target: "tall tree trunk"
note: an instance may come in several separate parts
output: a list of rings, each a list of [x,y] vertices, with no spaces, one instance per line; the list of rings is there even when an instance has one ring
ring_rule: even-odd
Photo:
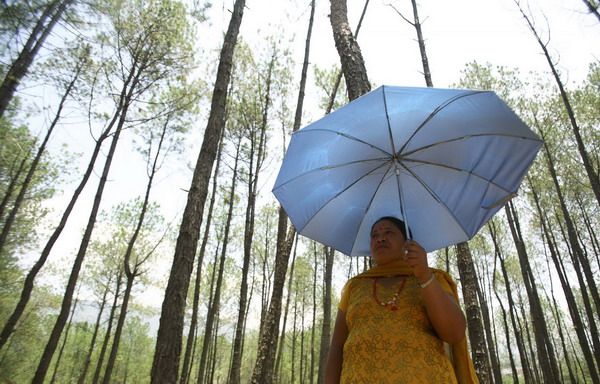
[[[208,301],[207,308],[210,311],[213,306],[216,281],[216,276],[219,270],[218,265],[219,257],[221,249],[220,248],[220,244],[217,244],[215,251],[213,265],[210,282],[209,293],[209,297]],[[206,334],[206,323],[205,326],[205,331],[203,335],[201,355],[206,353],[208,355],[210,351],[209,350],[212,341],[210,340],[206,341],[206,337],[203,336]],[[200,371],[205,369],[205,366],[198,364],[197,384],[202,384],[208,381],[205,376],[200,375]]]
[[[261,383],[272,382],[276,357],[277,343],[279,332],[279,321],[281,316],[282,296],[292,243],[295,235],[295,230],[292,226],[288,232],[288,216],[280,205],[279,209],[277,241],[273,287],[267,313],[261,316],[260,334],[257,350],[257,359],[252,374],[251,383],[257,384]],[[304,60],[293,128],[294,132],[300,129],[310,49],[310,40],[312,33],[312,25],[314,8],[311,6],[311,17],[306,39]]]
[[[266,141],[266,131],[268,123],[268,115],[271,105],[271,86],[273,71],[273,67],[275,58],[273,58],[269,65],[266,81],[265,99],[258,143],[256,143],[254,135],[252,135],[250,146],[251,148],[248,181],[248,193],[245,218],[243,252],[242,278],[240,286],[240,295],[238,315],[236,326],[233,346],[231,368],[228,381],[231,384],[238,384],[240,381],[240,375],[243,349],[242,349],[245,319],[247,315],[246,310],[248,299],[248,274],[250,267],[250,263],[254,233],[254,220],[256,204],[256,199],[258,183],[258,177],[263,164]]]
[[[211,344],[212,344],[212,348],[210,362],[210,367],[209,374],[207,378],[206,384],[215,383],[214,375],[216,371],[215,367],[217,362],[218,342],[218,338],[220,322],[221,318],[219,316],[220,308],[217,308],[215,328],[214,331],[214,339]],[[215,381],[220,383],[220,380]]]
[[[419,19],[418,12],[418,6],[415,0],[411,0],[413,12],[413,19],[412,21],[405,17],[401,12],[397,10],[393,4],[388,5],[393,8],[400,17],[415,28],[417,35],[417,39],[420,51],[423,69],[423,73],[426,83],[427,87],[433,87],[433,85],[430,68],[425,46],[425,40],[423,36],[422,29],[422,25]]]
[[[494,246],[494,253],[495,257],[494,262],[493,278],[492,283],[493,291],[500,306],[502,314],[503,326],[506,339],[513,382],[513,383],[517,384],[519,383],[518,374],[511,347],[511,340],[506,311],[498,292],[496,289],[496,283],[497,261],[501,256],[501,251],[497,239],[496,229],[493,222],[489,222],[487,226]]]
[[[521,317],[523,320],[523,325],[519,320],[519,325],[521,329],[524,329],[525,333],[524,339],[526,346],[529,350],[529,356],[528,361],[530,361],[530,364],[528,364],[527,368],[530,372],[530,376],[532,379],[532,383],[541,383],[542,381],[538,367],[536,356],[536,354],[533,348],[533,343],[531,336],[529,326],[529,322],[525,310],[522,296],[520,290],[518,293],[519,303],[519,309],[521,313]]]
[[[281,206],[279,210],[277,244],[273,286],[268,310],[261,324],[261,329],[258,348],[257,360],[252,374],[251,383],[256,384],[272,382],[274,367],[277,342],[279,331],[279,322],[281,313],[283,290],[290,252],[295,234],[295,229],[291,227],[286,236],[287,220],[287,216]]]
[[[107,302],[107,296],[109,291],[111,280],[110,276],[105,289],[102,298],[100,302],[100,306],[94,327],[94,329],[86,357],[85,357],[82,369],[81,369],[77,383],[80,384],[84,384],[86,381],[87,372],[88,372],[91,361],[92,354],[94,349],[102,317],[103,312]]]
[[[134,280],[138,273],[135,269],[132,271],[126,271],[126,287],[124,292],[116,328],[113,339],[113,343],[111,347],[102,383],[107,384],[111,383],[111,379],[112,373],[116,360],[120,342],[120,340],[127,312],[133,286]],[[128,265],[126,269],[130,269]]]
[[[572,323],[578,338],[581,350],[586,361],[590,375],[594,383],[598,383],[598,373],[595,367],[594,360],[585,332],[585,326],[581,318],[574,294],[569,284],[567,276],[562,262],[562,258],[559,254],[556,244],[547,227],[548,219],[541,207],[537,190],[535,186],[530,180],[530,188],[537,210],[545,239],[560,282],[566,299]],[[592,321],[589,326],[596,326],[596,324]]]
[[[317,299],[317,279],[318,265],[319,261],[317,256],[318,254],[315,243],[313,243],[314,269],[312,293],[313,299],[311,335],[310,364],[310,383],[313,384],[314,383],[315,361],[315,332],[317,324],[316,321]]]
[[[136,87],[140,73],[137,73],[132,82],[116,129],[107,155],[104,167],[96,193],[93,205],[83,237],[70,274],[58,317],[42,356],[32,383],[37,384],[43,384],[46,373],[61,334],[67,320],[67,316],[70,308],[73,294],[79,275],[80,270],[92,235],[103,194],[114,155],[119,140],[120,134],[126,121],[127,111],[129,106],[133,91]]]
[[[150,193],[153,186],[153,180],[160,167],[159,163],[162,153],[164,141],[168,128],[168,118],[163,127],[156,148],[156,152],[152,160],[144,197],[141,208],[141,211],[134,230],[128,243],[123,260],[123,266],[127,281],[118,321],[104,377],[103,384],[110,384],[112,372],[115,364],[120,343],[121,335],[123,330],[128,309],[129,302],[135,278],[141,273],[139,271],[142,264],[146,261],[150,254],[146,255],[143,259],[137,260],[132,267],[131,260],[135,244],[143,226],[149,203],[150,203]],[[148,154],[152,153],[149,149]],[[148,162],[150,163],[150,157]]]
[[[294,309],[293,307],[294,314],[293,319],[292,342],[291,365],[291,383],[295,383],[295,375],[296,371],[295,364],[296,360],[300,361],[303,359],[296,359],[296,350],[297,328],[298,302],[297,298],[298,288],[298,284],[296,280],[296,288],[294,291],[295,300],[294,301]]]
[[[296,237],[295,243],[291,262],[290,271],[288,279],[288,283],[286,303],[284,312],[284,316],[282,324],[281,337],[280,335],[277,351],[277,358],[275,368],[276,373],[280,373],[281,362],[285,347],[286,332],[287,320],[292,293],[292,285],[294,277],[294,273],[296,257],[297,253],[297,246],[298,242]],[[284,380],[280,379],[279,382],[285,382]],[[276,377],[280,377],[277,374]]]
[[[570,382],[573,383],[577,382],[577,380],[573,369],[570,355],[566,345],[565,336],[563,330],[564,325],[561,318],[561,312],[557,303],[553,287],[551,287],[552,307],[553,313],[556,320],[557,326],[558,331],[562,349],[566,364],[569,375]],[[549,261],[547,261],[548,265],[549,268]],[[565,381],[563,377],[563,382]]]
[[[585,310],[585,313],[588,319],[588,326],[589,330],[588,335],[592,342],[592,349],[597,363],[600,362],[600,341],[598,333],[597,317],[595,314],[590,301],[585,281],[582,275],[581,269],[582,269],[578,259],[574,257],[571,249],[567,249],[573,262],[573,268],[576,274],[580,287],[579,293]],[[558,221],[557,226],[561,230],[563,239],[569,237],[565,234],[565,230],[562,226],[562,223]]]
[[[3,116],[19,84],[26,74],[45,41],[58,21],[61,19],[62,15],[73,0],[54,0],[49,2],[33,29],[28,39],[16,60],[12,63],[8,69],[0,87],[0,117]]]
[[[346,83],[349,99],[353,100],[370,91],[371,89],[366,69],[360,48],[352,32],[348,22],[346,0],[330,0],[331,7],[330,20],[332,27],[335,44],[340,58],[342,69]]]
[[[237,180],[238,164],[241,146],[241,136],[236,145],[236,153],[230,192],[228,197],[229,205],[225,224],[225,228],[222,243],[222,251],[220,259],[217,280],[215,290],[214,298],[208,312],[206,322],[204,338],[204,344],[200,361],[200,366],[199,377],[204,377],[207,358],[207,344],[211,338],[213,329],[213,324],[219,311],[221,291],[224,270],[224,266],[227,254],[227,249],[229,240],[229,236],[233,212],[235,196],[235,189]]]
[[[180,378],[180,384],[187,384],[189,377],[189,373],[192,357],[192,352],[194,348],[194,343],[196,339],[196,335],[201,284],[201,280],[203,261],[211,227],[212,216],[217,190],[218,170],[220,169],[220,165],[223,147],[223,139],[222,135],[219,142],[216,166],[213,172],[213,185],[208,210],[209,213],[206,220],[204,233],[199,253],[196,270],[196,279],[194,289],[192,312],[183,363],[182,372]]]
[[[485,335],[486,347],[488,354],[490,366],[490,373],[494,383],[502,383],[502,377],[500,369],[500,364],[496,352],[495,344],[497,345],[493,333],[492,335],[493,327],[491,319],[494,315],[490,316],[490,312],[486,297],[481,285],[485,285],[485,279],[481,279],[476,285],[478,302],[481,313]],[[487,267],[484,262],[483,268],[485,269],[480,275],[485,276],[490,274],[486,273]],[[475,268],[472,269],[476,272]]]
[[[27,191],[29,193],[29,185],[36,171],[42,156],[46,149],[47,144],[61,116],[62,111],[67,100],[82,70],[84,63],[80,62],[77,66],[74,75],[61,98],[57,111],[54,118],[49,127],[44,138],[41,143],[35,156],[30,165],[27,173],[23,182],[21,183],[18,195],[15,199],[13,206],[5,221],[0,234],[0,254],[4,247],[13,224],[24,200]]]
[[[55,362],[53,373],[49,384],[55,384],[57,375],[59,369],[66,344],[67,343],[70,331],[73,321],[74,314],[78,303],[78,297],[76,297],[74,303],[70,312],[69,318],[64,335],[61,346],[59,349],[59,352]]]
[[[466,314],[469,332],[468,332],[474,366],[479,380],[483,383],[492,383],[492,378],[485,340],[485,333],[482,321],[479,304],[477,299],[478,285],[470,250],[467,242],[457,243],[457,261],[463,295],[463,302]]]
[[[523,372],[525,383],[535,383],[531,375],[529,368],[528,358],[523,335],[522,334],[516,311],[517,309],[506,267],[505,260],[499,252],[498,256],[501,264],[501,269],[506,290],[506,294],[509,306],[509,314],[511,319],[511,323],[516,340]]]
[[[187,292],[195,258],[201,223],[212,169],[216,155],[218,145],[225,123],[226,102],[233,61],[233,55],[245,5],[245,0],[236,0],[231,18],[221,51],[215,84],[212,97],[211,109],[201,149],[197,160],[177,241],[170,275],[163,303],[151,375],[151,384],[176,383],[179,370]]]
[[[548,50],[547,43],[543,42],[531,19],[522,8],[518,0],[514,0],[518,7],[529,28],[533,34],[544,54],[560,92],[560,95],[566,110],[577,145],[578,150],[589,180],[593,192],[596,198],[598,205],[600,205],[600,178],[597,171],[594,168],[590,159],[582,137],[580,131],[573,109],[563,83]]]
[[[111,338],[112,332],[112,328],[113,322],[115,318],[115,313],[118,307],[118,302],[121,292],[122,277],[124,272],[119,269],[116,281],[116,285],[113,303],[111,309],[103,343],[101,349],[97,363],[92,383],[95,384],[99,382],[102,369],[104,361],[104,357],[106,352],[108,348],[108,344]]]
[[[546,159],[547,166],[553,181],[554,187],[559,200],[559,204],[565,224],[567,228],[567,238],[571,246],[573,260],[574,264],[580,264],[583,272],[586,278],[586,284],[581,285],[582,290],[588,288],[593,299],[595,306],[596,313],[600,313],[600,295],[595,281],[594,274],[589,263],[589,261],[584,253],[577,236],[578,231],[575,226],[562,191],[561,184],[558,177],[554,163],[554,159],[546,141],[543,130],[537,129],[541,134],[543,140],[545,141],[543,146]],[[536,126],[540,127],[536,119]]]
[[[507,202],[506,211],[511,231],[520,262],[523,278],[528,295],[533,325],[538,358],[540,363],[543,376],[546,383],[558,383],[558,378],[559,374],[555,355],[551,345],[546,322],[537,291],[534,278],[529,261],[517,216],[512,202]]]
[[[129,84],[133,81],[133,72],[131,72],[129,77],[125,82],[120,94],[117,109],[112,119],[100,135],[97,140],[91,156],[86,170],[79,184],[75,190],[65,210],[62,215],[59,223],[52,233],[49,239],[44,247],[40,256],[26,276],[23,286],[19,301],[0,334],[0,350],[13,331],[29,300],[34,287],[34,282],[37,275],[47,260],[53,247],[64,229],[77,201],[93,172],[95,164],[102,147],[104,140],[108,138],[112,130],[119,120],[128,99],[131,95],[130,90],[128,91]]]
[[[325,258],[324,288],[323,297],[323,322],[322,327],[319,360],[318,384],[322,384],[324,379],[325,367],[329,351],[331,336],[331,323],[332,319],[331,308],[332,279],[335,250],[325,246],[323,250]]]

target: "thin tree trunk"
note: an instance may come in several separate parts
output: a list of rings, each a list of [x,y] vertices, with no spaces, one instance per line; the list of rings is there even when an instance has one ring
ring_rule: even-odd
[[[217,362],[218,342],[218,336],[220,321],[221,320],[219,316],[220,308],[217,309],[214,337],[214,339],[212,342],[212,349],[210,365],[211,367],[208,378],[206,382],[207,384],[215,382],[214,375],[216,371],[215,367]]]
[[[215,250],[214,260],[213,265],[211,276],[211,283],[209,289],[209,298],[207,307],[209,312],[213,306],[216,281],[216,276],[218,272],[218,263],[220,251],[220,244],[218,244]],[[207,338],[203,337],[202,344],[202,349],[201,354],[209,354],[209,349],[211,345],[211,340],[209,339],[207,343],[205,339]],[[201,384],[207,381],[204,376],[200,375],[200,371],[205,369],[205,366],[198,364],[198,369],[197,384]],[[205,335],[206,333],[206,323],[205,325]]]
[[[489,308],[485,295],[481,287],[485,282],[481,280],[481,284],[477,283],[476,285],[478,301],[484,326],[485,338],[489,358],[490,368],[490,377],[493,377],[493,382],[498,384],[502,383],[502,377],[500,369],[500,364],[497,356],[495,346],[495,339],[492,334],[492,323]]]
[[[123,272],[122,270],[119,270],[116,281],[116,285],[113,303],[110,311],[109,318],[105,335],[99,356],[93,379],[92,383],[96,384],[99,382],[105,355],[112,333],[112,325],[115,318],[115,313],[118,307],[118,300],[121,292],[121,288]]]
[[[544,382],[549,383],[557,383],[559,373],[553,349],[549,341],[548,329],[537,291],[533,274],[530,265],[522,235],[520,230],[520,226],[512,202],[508,202],[506,209],[508,219],[511,231],[520,262],[523,278],[528,295],[533,325],[538,357],[544,378]]]
[[[279,331],[279,321],[281,313],[283,290],[290,252],[294,237],[296,233],[294,227],[291,227],[286,236],[287,220],[287,216],[281,206],[279,210],[277,244],[273,286],[268,310],[261,324],[261,334],[259,339],[257,359],[250,383],[257,384],[272,382],[274,367],[277,342]]]
[[[12,63],[8,69],[0,87],[0,117],[3,116],[19,84],[26,74],[45,41],[58,21],[61,19],[62,15],[73,0],[53,0],[47,6],[34,27],[28,39],[16,60]]]
[[[43,250],[39,258],[28,273],[24,281],[23,287],[19,301],[0,334],[0,349],[13,331],[29,300],[34,287],[34,282],[37,275],[46,262],[53,247],[64,229],[77,201],[93,172],[96,161],[100,152],[103,141],[108,137],[117,122],[124,107],[129,94],[127,90],[129,84],[133,78],[133,73],[130,73],[130,77],[125,82],[119,98],[118,106],[113,118],[102,132],[97,140],[86,170],[80,183],[74,192],[64,212],[58,225],[54,230]]]
[[[236,0],[231,18],[221,51],[218,69],[212,98],[211,109],[202,145],[195,168],[175,250],[174,258],[162,308],[151,375],[151,384],[176,383],[179,370],[187,292],[195,258],[200,229],[212,170],[219,142],[225,123],[226,102],[233,61],[233,55],[245,5],[245,0]]]
[[[492,379],[487,350],[485,343],[485,333],[482,321],[479,304],[477,298],[477,293],[479,289],[477,286],[477,279],[474,268],[470,250],[467,242],[462,242],[457,245],[457,261],[463,295],[463,302],[466,314],[469,332],[468,332],[473,360],[475,370],[479,379],[483,383],[491,383]]]
[[[287,324],[287,320],[292,293],[292,286],[294,275],[295,264],[297,252],[297,244],[298,242],[296,237],[292,259],[290,269],[288,280],[288,285],[286,303],[283,320],[281,334],[278,345],[277,354],[277,358],[275,367],[276,373],[280,371],[281,362],[285,347],[286,328]],[[284,382],[282,379],[280,382]]]
[[[583,138],[581,136],[580,130],[571,104],[563,83],[548,50],[547,43],[543,42],[534,25],[531,19],[521,7],[519,0],[514,0],[527,24],[537,41],[544,54],[560,92],[560,95],[566,110],[577,145],[579,153],[588,177],[593,192],[596,198],[598,205],[600,205],[600,179],[590,160]]]
[[[258,177],[263,164],[266,141],[266,132],[268,121],[268,114],[271,104],[271,86],[273,71],[274,57],[269,65],[268,74],[266,80],[265,100],[264,104],[259,138],[257,143],[255,143],[255,138],[251,137],[251,143],[250,162],[248,180],[248,197],[247,201],[244,231],[244,241],[242,273],[242,278],[240,286],[240,297],[238,315],[235,332],[232,355],[231,369],[229,375],[228,383],[232,384],[236,384],[240,383],[240,374],[243,349],[242,349],[246,309],[248,299],[247,294],[248,289],[247,285],[254,232],[254,221],[258,181]],[[255,145],[257,153],[255,162]]]
[[[83,384],[85,383],[88,370],[91,363],[91,359],[92,355],[95,345],[98,333],[103,312],[107,302],[107,297],[111,281],[111,277],[110,276],[106,286],[100,303],[100,307],[98,311],[98,315],[95,322],[94,329],[88,350],[78,380],[78,384]]]
[[[526,347],[528,347],[530,359],[527,360],[531,362],[527,367],[530,371],[530,377],[532,377],[533,383],[541,383],[542,381],[539,370],[537,364],[536,354],[533,348],[533,344],[529,328],[529,323],[526,315],[522,296],[519,290],[519,307],[524,324],[519,323],[520,327],[525,330],[525,335]]]
[[[0,254],[3,249],[13,224],[24,200],[26,194],[29,190],[29,185],[36,171],[42,156],[46,149],[47,144],[61,116],[62,111],[67,100],[79,76],[84,65],[81,61],[77,66],[74,75],[61,98],[56,114],[48,129],[44,138],[38,149],[38,150],[20,187],[19,192],[15,200],[12,208],[7,218],[4,223],[0,236]]]
[[[534,184],[530,181],[530,188],[535,203],[546,242],[548,246],[551,258],[555,266],[567,303],[572,322],[579,341],[580,347],[586,361],[590,375],[594,383],[598,383],[598,373],[594,364],[594,359],[585,332],[585,326],[582,321],[574,294],[569,284],[562,262],[562,257],[558,254],[558,250],[556,244],[547,227],[548,220],[541,207],[538,194]],[[595,326],[594,321],[589,324]]]
[[[506,339],[513,382],[515,384],[519,384],[518,374],[511,347],[511,340],[506,311],[498,292],[496,289],[496,275],[497,265],[496,261],[501,257],[501,251],[497,239],[496,229],[494,223],[490,222],[487,226],[494,246],[494,255],[495,253],[493,276],[492,284],[493,290],[501,309],[503,322],[504,331]]]
[[[223,147],[223,139],[221,136],[219,143],[216,166],[213,172],[213,185],[209,205],[204,234],[199,252],[196,271],[196,279],[194,289],[192,312],[184,357],[182,372],[180,378],[180,384],[184,384],[188,382],[192,355],[197,334],[196,333],[198,322],[198,315],[200,294],[201,284],[202,266],[211,226],[212,216],[216,195],[217,188],[218,172],[220,165]]]
[[[600,313],[600,296],[595,281],[594,274],[590,266],[589,261],[583,251],[577,236],[578,231],[575,227],[574,223],[562,192],[561,184],[558,177],[551,152],[546,141],[543,146],[545,154],[548,169],[552,178],[555,190],[559,200],[559,204],[565,224],[567,228],[567,238],[571,246],[572,251],[573,262],[578,263],[582,266],[582,270],[586,278],[586,284],[581,285],[581,290],[588,288],[592,297],[595,307],[596,313]],[[539,128],[543,140],[545,140],[544,132]],[[540,127],[536,119],[536,126]]]
[[[306,302],[306,288],[303,286],[302,299],[301,326],[300,329],[300,383],[307,383],[306,376],[306,368],[307,366],[306,361],[304,341],[306,332],[305,331],[305,324]]]
[[[207,359],[207,344],[211,337],[213,329],[213,325],[216,316],[219,311],[221,291],[224,269],[225,260],[227,255],[227,249],[229,240],[229,236],[233,212],[235,196],[235,188],[237,180],[238,165],[241,146],[241,136],[236,145],[236,153],[230,192],[228,198],[229,204],[222,243],[222,251],[219,263],[219,267],[213,302],[207,314],[206,325],[204,337],[204,344],[200,361],[200,366],[199,377],[205,377],[205,367]]]
[[[260,334],[257,350],[257,358],[250,383],[257,384],[272,382],[276,357],[277,342],[279,334],[279,321],[281,316],[282,298],[291,247],[295,234],[295,228],[291,227],[288,232],[287,226],[288,216],[280,205],[279,209],[277,241],[273,287],[267,313],[261,316]],[[309,53],[310,49],[310,37],[312,33],[312,20],[308,28],[303,67],[300,86],[296,108],[293,128],[294,132],[300,129],[302,113]]]
[[[113,343],[111,347],[102,383],[105,384],[109,384],[111,381],[112,372],[116,361],[121,336],[127,312],[132,289],[135,277],[137,276],[138,272],[134,268],[134,271],[126,271],[126,285],[117,322],[113,339]],[[126,269],[130,269],[128,265]]]
[[[571,359],[566,345],[565,338],[566,340],[563,330],[564,325],[560,316],[561,312],[559,309],[554,292],[554,288],[551,286],[552,307],[555,319],[556,319],[557,327],[561,344],[569,375],[570,383],[576,383],[577,381],[572,365]],[[549,260],[547,260],[548,268],[549,266]],[[551,278],[551,274],[549,277]]]
[[[408,23],[415,28],[417,35],[417,39],[420,51],[423,69],[423,75],[424,75],[427,87],[433,87],[431,73],[425,47],[425,42],[422,31],[422,25],[419,19],[417,5],[416,0],[411,0],[413,12],[413,21],[409,20],[400,12],[395,8],[393,4],[387,4],[391,7],[396,11],[396,13]]]
[[[314,382],[315,360],[315,335],[316,325],[317,293],[317,277],[318,265],[319,261],[317,255],[316,245],[317,244],[313,243],[313,247],[314,263],[313,288],[312,295],[313,297],[312,320],[311,332],[310,367],[309,375],[310,373],[310,383],[313,384]]]
[[[328,247],[323,248],[325,259],[324,288],[323,297],[323,322],[322,326],[320,350],[319,357],[319,361],[318,384],[322,384],[324,379],[325,367],[330,346],[331,334],[331,324],[332,318],[331,307],[332,279],[334,259],[335,250]]]
[[[168,128],[168,118],[164,123],[156,148],[156,152],[150,169],[143,202],[142,201],[141,211],[137,221],[136,226],[128,242],[127,248],[123,260],[123,266],[127,280],[126,287],[112,346],[107,365],[104,377],[103,384],[109,384],[111,381],[111,377],[120,344],[121,335],[123,330],[128,309],[129,302],[135,278],[141,274],[139,270],[141,266],[148,258],[151,254],[146,255],[145,257],[136,261],[132,269],[131,262],[131,256],[133,252],[135,244],[143,226],[149,203],[150,203],[150,193],[153,186],[153,180],[160,167],[159,163],[162,153],[164,141]],[[149,149],[148,154],[152,153]],[[147,161],[150,162],[150,157]]]
[[[295,296],[294,305],[293,329],[292,334],[292,342],[291,365],[291,383],[295,383],[295,371],[296,373],[295,362],[297,361],[296,356],[296,349],[297,329],[297,325],[298,303],[297,297],[298,289],[298,283],[296,282]]]
[[[53,373],[49,384],[55,384],[56,378],[62,359],[64,351],[68,338],[73,321],[73,317],[78,303],[78,297],[76,297],[70,313],[69,318],[64,335],[61,346],[59,349],[59,352],[55,362]]]
[[[80,270],[92,235],[103,194],[114,155],[125,120],[133,91],[136,87],[139,77],[136,76],[132,83],[121,114],[119,123],[115,131],[106,159],[105,164],[95,196],[93,205],[83,237],[70,274],[58,317],[47,344],[32,383],[37,384],[43,384],[46,373],[61,334],[67,320],[67,315],[71,305],[72,297],[79,275]]]
[[[506,294],[509,306],[509,313],[513,330],[517,343],[521,365],[523,372],[525,383],[533,383],[534,381],[530,373],[527,353],[524,340],[518,320],[516,312],[516,305],[514,301],[513,293],[505,263],[505,260],[499,252],[498,256],[500,261],[503,278],[506,289]]]

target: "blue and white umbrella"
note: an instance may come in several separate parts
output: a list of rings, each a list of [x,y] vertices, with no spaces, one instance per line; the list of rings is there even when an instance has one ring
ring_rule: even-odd
[[[293,134],[273,191],[299,233],[348,255],[369,255],[370,227],[381,216],[394,216],[406,221],[414,237],[428,252],[471,239],[484,224],[511,198],[515,196],[522,180],[543,142],[494,92],[488,91],[382,86]]]

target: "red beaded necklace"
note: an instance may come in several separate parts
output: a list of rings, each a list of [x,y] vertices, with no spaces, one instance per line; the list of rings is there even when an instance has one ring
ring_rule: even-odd
[[[382,306],[391,306],[390,310],[394,311],[398,310],[396,303],[398,297],[404,287],[405,284],[408,278],[409,277],[404,275],[399,288],[390,301],[386,302],[382,302],[378,300],[377,293],[377,287],[376,289],[377,278],[374,278],[373,289],[373,295],[376,302]]]

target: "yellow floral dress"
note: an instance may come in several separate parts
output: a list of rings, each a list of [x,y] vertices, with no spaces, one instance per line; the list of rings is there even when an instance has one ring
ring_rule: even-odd
[[[418,283],[414,276],[409,276],[397,300],[397,310],[392,310],[390,306],[383,306],[375,300],[373,292],[374,278],[355,278],[348,281],[343,290],[339,308],[346,313],[346,321],[349,333],[343,349],[343,363],[340,383],[437,383],[457,383],[453,367],[445,353],[443,343],[437,336],[426,314]],[[377,297],[380,303],[389,301],[399,289],[401,281],[387,288],[377,282]],[[452,292],[446,280],[435,273],[436,278],[445,291]]]

